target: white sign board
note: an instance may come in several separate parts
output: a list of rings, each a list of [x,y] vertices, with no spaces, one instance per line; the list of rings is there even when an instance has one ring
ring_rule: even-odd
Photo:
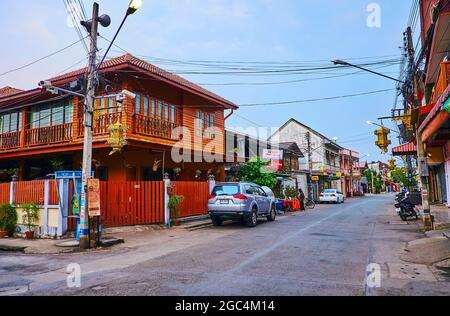
[[[263,159],[266,160],[283,160],[283,152],[282,150],[278,150],[264,149],[263,152]]]

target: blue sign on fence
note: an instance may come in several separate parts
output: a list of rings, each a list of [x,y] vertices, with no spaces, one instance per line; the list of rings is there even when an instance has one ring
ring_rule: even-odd
[[[55,172],[55,178],[58,179],[66,179],[81,178],[82,176],[82,171],[57,171],[59,172]]]

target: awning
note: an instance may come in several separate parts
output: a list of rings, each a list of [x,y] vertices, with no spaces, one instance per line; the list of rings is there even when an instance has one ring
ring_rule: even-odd
[[[438,101],[426,118],[422,123],[419,128],[422,133],[422,140],[424,143],[445,124],[450,118],[450,113],[444,108],[444,104],[450,97],[450,85],[448,85],[445,91],[440,97]]]
[[[393,155],[396,156],[415,155],[417,154],[417,149],[416,145],[412,142],[405,144],[393,148],[392,151]]]

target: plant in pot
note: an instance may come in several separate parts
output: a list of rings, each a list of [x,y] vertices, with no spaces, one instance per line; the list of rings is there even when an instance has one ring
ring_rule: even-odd
[[[34,239],[34,229],[37,225],[36,224],[39,220],[39,211],[36,205],[32,204],[23,204],[19,206],[22,210],[22,224],[27,227],[26,235],[26,239]]]
[[[171,195],[169,199],[168,205],[173,222],[174,226],[180,226],[181,222],[180,218],[181,214],[180,206],[184,199],[184,196],[175,195]]]
[[[161,160],[154,160],[152,168],[153,172],[157,172],[161,164]]]
[[[11,205],[9,204],[5,204],[0,206],[0,238],[3,238],[8,236],[12,237],[16,229],[17,221],[18,221],[16,209]]]

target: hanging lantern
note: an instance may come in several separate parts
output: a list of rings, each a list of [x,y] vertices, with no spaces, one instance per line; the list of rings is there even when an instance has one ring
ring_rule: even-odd
[[[391,159],[387,162],[389,162],[389,168],[392,170],[396,169],[396,167],[395,160],[393,159]]]
[[[378,140],[375,144],[383,151],[381,152],[385,154],[388,152],[388,148],[390,144],[391,146],[391,142],[388,138],[389,133],[390,135],[390,131],[387,129],[383,127],[381,127],[381,128],[376,131],[375,130],[375,134],[378,138]]]
[[[118,123],[112,124],[110,125],[108,129],[109,133],[109,138],[107,142],[112,148],[112,152],[111,150],[110,155],[114,155],[113,154],[122,152],[124,146],[127,144],[125,140],[124,133],[124,129],[121,123],[117,122]]]

